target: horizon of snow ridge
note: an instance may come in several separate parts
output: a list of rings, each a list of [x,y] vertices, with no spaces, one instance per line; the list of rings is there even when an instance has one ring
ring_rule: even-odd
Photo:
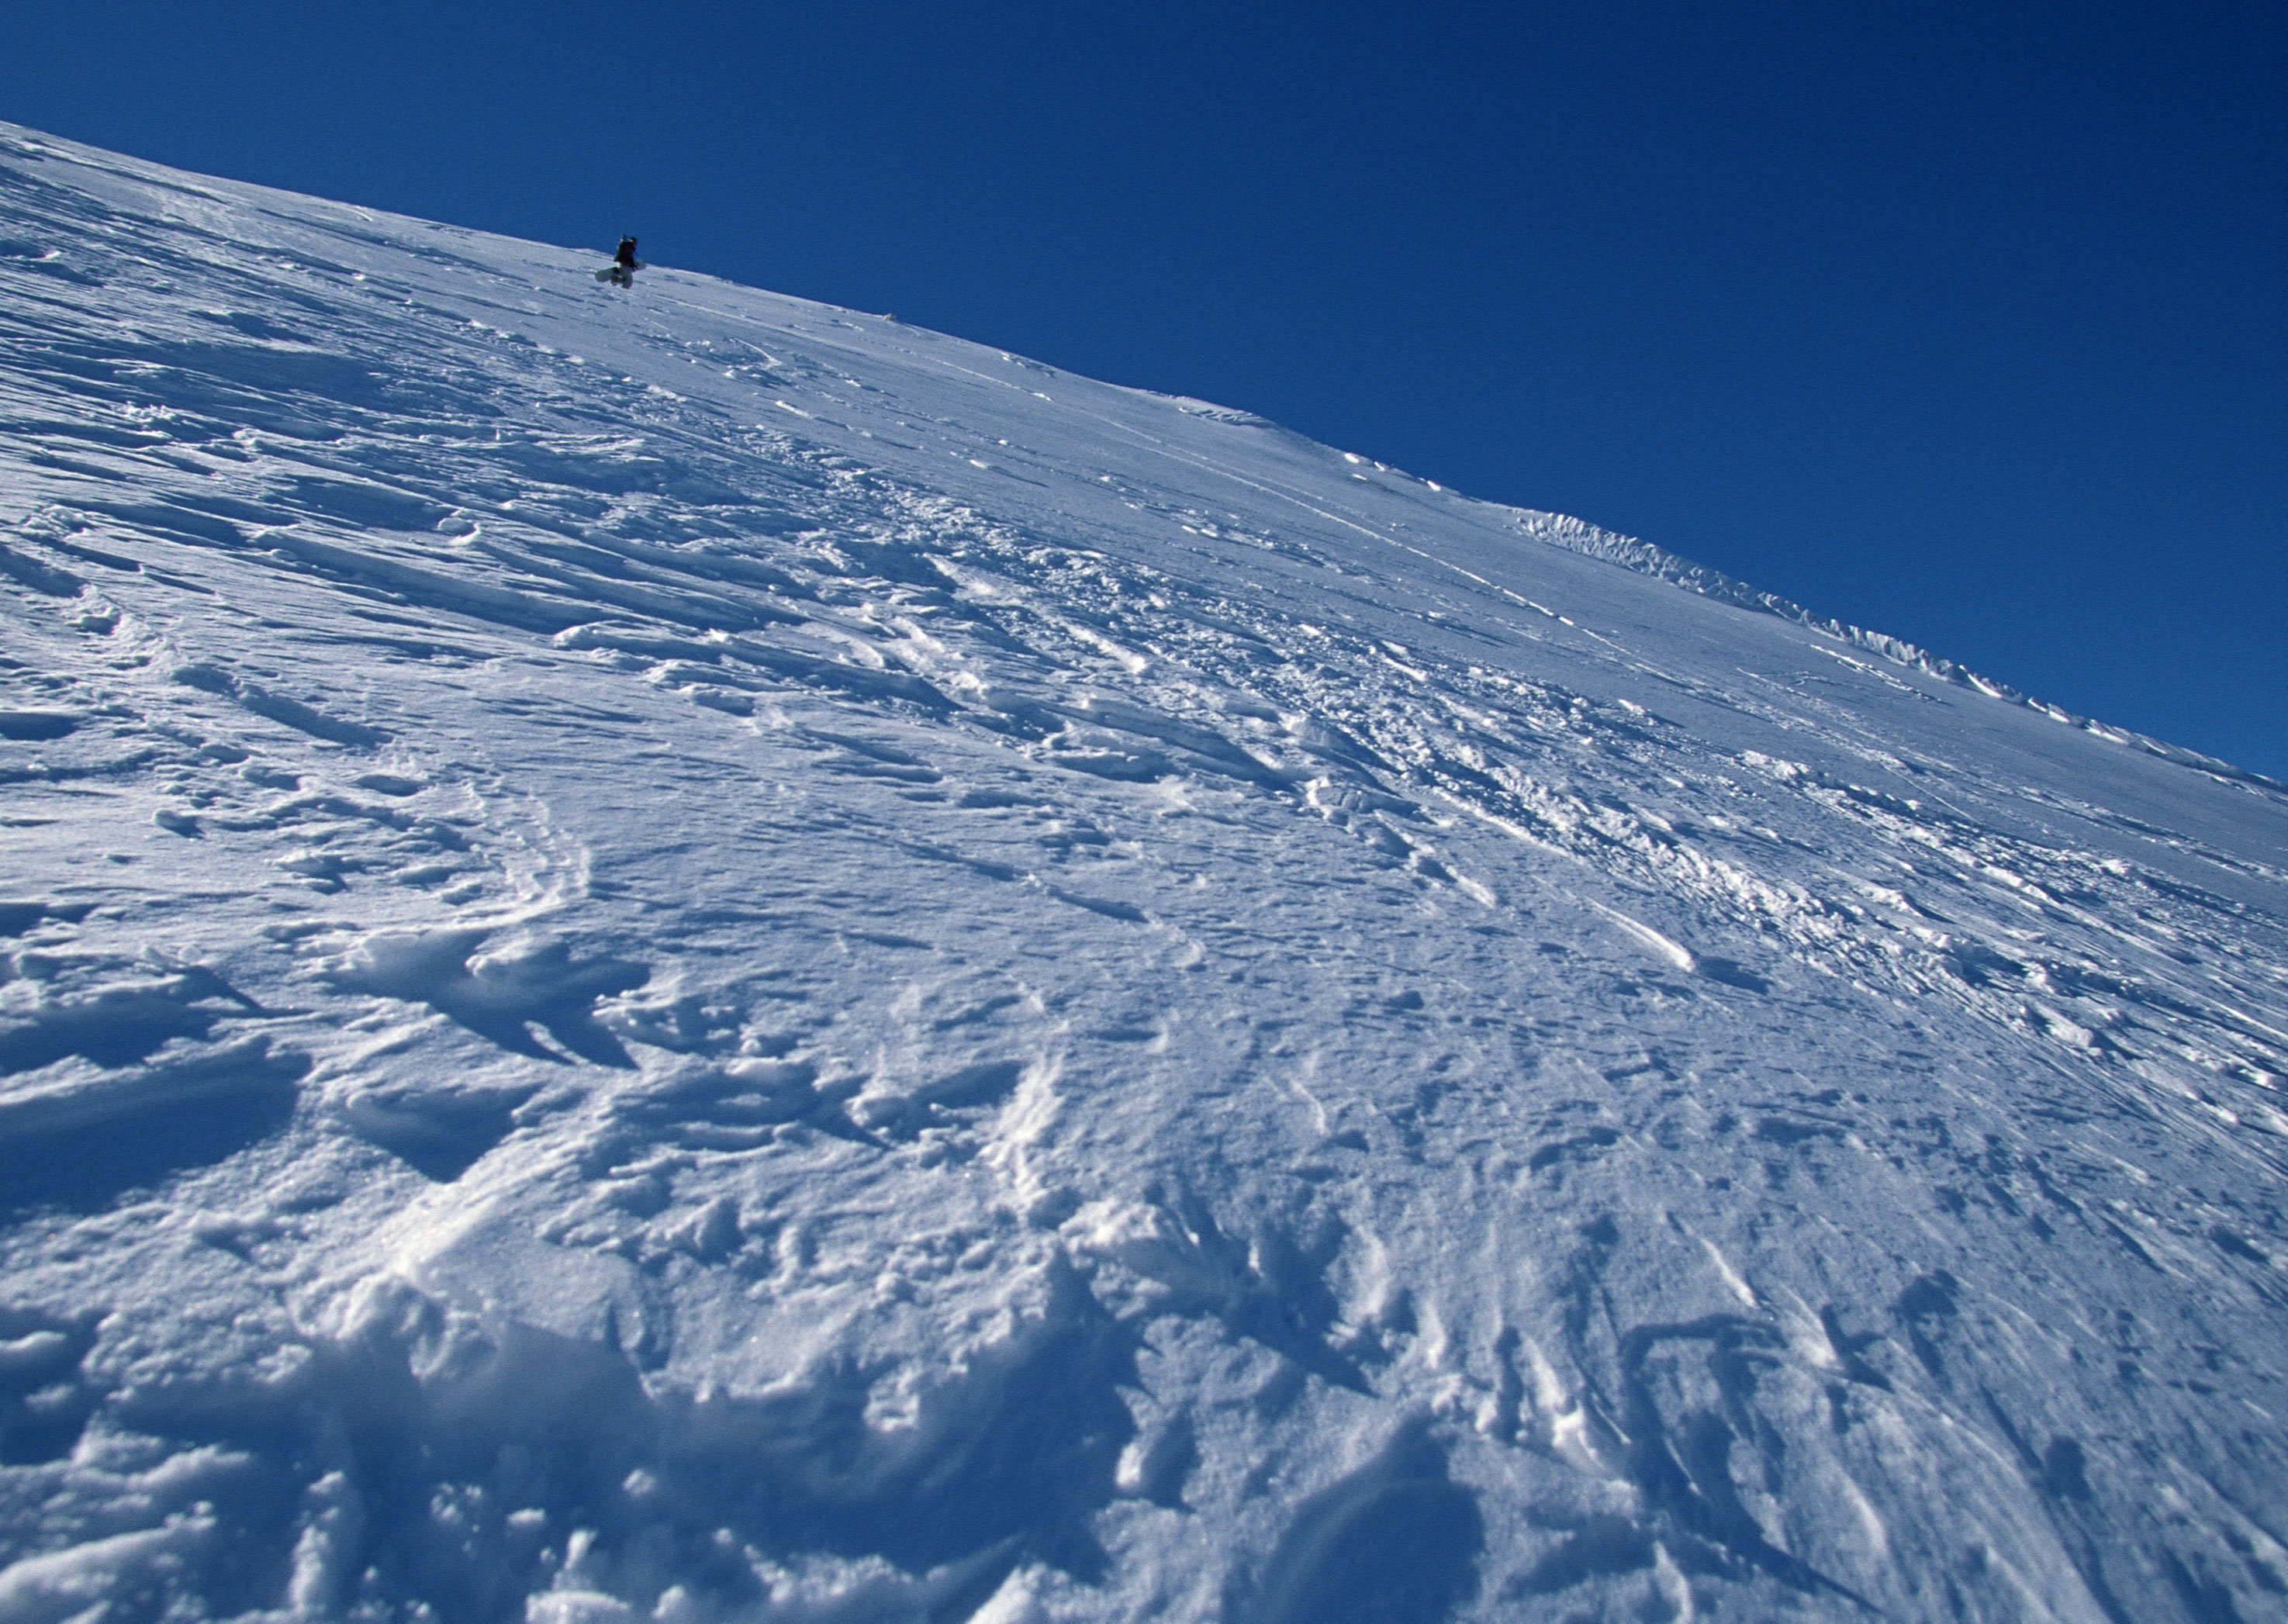
[[[2252,1620],[2287,1614],[2288,789],[2256,774],[2084,719],[1583,522],[1482,503],[1221,407],[1098,384],[983,345],[664,268],[606,288],[591,255],[184,174],[0,124],[0,1624],[171,1619],[706,1620]]]

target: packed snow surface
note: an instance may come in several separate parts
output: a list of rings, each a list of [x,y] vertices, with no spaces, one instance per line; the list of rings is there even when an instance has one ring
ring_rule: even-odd
[[[1583,525],[1479,503],[1231,410],[1090,382],[988,347],[666,269],[600,286],[603,258],[167,171],[0,128],[0,1621],[287,1617],[602,1623],[627,1620],[2256,1620],[2288,1614],[2287,795],[2270,782],[2023,702],[1881,639],[1792,619]]]

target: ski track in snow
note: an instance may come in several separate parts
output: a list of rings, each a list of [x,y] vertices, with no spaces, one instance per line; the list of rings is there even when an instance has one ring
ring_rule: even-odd
[[[0,1621],[265,1616],[466,1619],[1644,1619],[2249,1620],[2288,1616],[2286,794],[2263,780],[1968,687],[1957,672],[1584,556],[1637,545],[1462,497],[1232,411],[1101,384],[918,329],[655,268],[624,293],[591,281],[595,257],[177,173],[0,126]]]

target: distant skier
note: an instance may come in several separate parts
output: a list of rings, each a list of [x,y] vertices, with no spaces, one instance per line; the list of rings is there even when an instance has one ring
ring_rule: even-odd
[[[619,242],[612,265],[596,273],[596,279],[624,288],[632,286],[635,272],[645,265],[636,255],[637,239],[632,235],[624,235]]]

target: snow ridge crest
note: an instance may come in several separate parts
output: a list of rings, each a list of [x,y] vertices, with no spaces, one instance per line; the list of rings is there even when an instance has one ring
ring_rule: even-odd
[[[1642,539],[1616,533],[1574,517],[1531,510],[1516,510],[1513,522],[1521,533],[1543,543],[1617,565],[1734,606],[1776,616],[1925,674],[2048,716],[2069,725],[2186,766],[2251,785],[2288,794],[2288,784],[2197,751],[2130,730],[2116,727],[2046,701],[1905,639],[1821,614],[1780,595],[1760,590],[1714,568],[1696,563]]]

